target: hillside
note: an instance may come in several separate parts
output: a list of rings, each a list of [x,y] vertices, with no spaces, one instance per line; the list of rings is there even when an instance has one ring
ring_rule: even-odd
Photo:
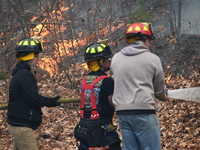
[[[161,128],[162,150],[196,150],[200,149],[200,116],[199,118],[200,110],[200,103],[196,102],[177,100],[171,98],[169,102],[158,102],[161,107],[157,114],[159,117]],[[77,143],[73,136],[73,129],[75,125],[79,120],[78,113],[78,103],[63,103],[61,107],[51,108],[43,108],[43,122],[39,128],[35,132],[35,137],[37,141],[40,150],[76,150],[76,145]],[[65,76],[59,76],[55,75],[50,79],[39,80],[38,86],[40,87],[40,92],[45,96],[52,96],[59,95],[62,97],[79,97],[78,87],[72,89],[69,82]],[[171,77],[166,78],[166,83],[169,90],[172,89],[200,86],[200,75],[198,71],[194,71],[191,75],[186,78],[180,77],[175,78]],[[10,134],[7,130],[6,119],[6,110],[0,110],[0,150],[11,150],[12,146],[12,142]],[[81,78],[87,71],[82,66],[76,65],[71,68],[70,72],[74,75],[73,80],[74,84],[78,85]],[[0,82],[0,104],[7,103],[8,97],[6,92],[9,80]],[[117,125],[117,116],[115,116],[114,119],[115,124]],[[120,136],[121,138],[120,129],[118,129]]]

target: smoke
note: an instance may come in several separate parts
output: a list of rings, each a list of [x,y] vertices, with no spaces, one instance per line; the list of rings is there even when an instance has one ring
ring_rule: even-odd
[[[181,34],[190,36],[193,35],[199,35],[200,33],[200,10],[199,8],[200,4],[200,0],[183,0],[181,12]],[[163,35],[160,33],[156,36],[161,36],[162,37],[164,35],[170,33],[169,18],[168,13],[163,13],[165,9],[168,10],[168,7],[163,8],[161,7],[157,9],[157,13],[158,19],[153,22],[154,27],[153,30],[155,31],[159,31],[161,25],[164,28],[163,33]],[[176,22],[176,26],[174,23],[174,26],[178,27],[178,2],[181,0],[171,0],[170,6],[172,9],[174,13],[175,17],[173,15],[173,24],[175,20]]]
[[[199,9],[200,4],[200,0],[184,0],[183,2],[182,13],[182,17],[181,21],[182,25],[181,32],[184,34],[200,34],[200,7]]]

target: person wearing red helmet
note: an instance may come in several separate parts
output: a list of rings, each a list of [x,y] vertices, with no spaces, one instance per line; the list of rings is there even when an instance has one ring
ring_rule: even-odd
[[[139,22],[131,24],[127,29],[125,36],[126,41],[128,45],[119,52],[113,56],[111,64],[111,71],[113,72],[115,85],[114,87],[113,102],[118,119],[120,130],[122,134],[122,142],[124,150],[161,150],[160,135],[160,128],[158,119],[156,115],[157,105],[157,99],[161,101],[167,101],[168,99],[166,92],[163,69],[159,57],[154,54],[150,52],[151,43],[150,42],[155,39],[153,34],[149,23]]]

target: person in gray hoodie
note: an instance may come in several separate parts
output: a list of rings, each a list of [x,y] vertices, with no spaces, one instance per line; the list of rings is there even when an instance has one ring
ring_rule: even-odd
[[[119,52],[113,56],[111,64],[111,69],[113,73],[114,77],[115,86],[114,87],[113,102],[118,119],[119,126],[122,134],[122,141],[124,150],[161,150],[160,137],[160,127],[158,119],[156,115],[157,103],[157,99],[161,101],[168,101],[168,96],[167,98],[166,92],[163,69],[159,57],[154,54],[150,52],[151,40],[155,39],[151,30],[149,23],[138,22],[130,25],[127,30],[125,36],[126,41],[128,45]]]

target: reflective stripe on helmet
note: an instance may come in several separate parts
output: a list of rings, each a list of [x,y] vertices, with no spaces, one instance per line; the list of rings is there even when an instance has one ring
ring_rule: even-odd
[[[135,26],[135,28],[134,28],[131,26],[132,27],[128,28],[127,32],[131,32],[134,31],[132,32],[136,31],[140,32],[149,31],[149,28],[146,26],[141,26],[143,27],[139,26]]]
[[[111,57],[112,55],[112,54],[111,50],[109,46],[103,43],[92,43],[92,44],[88,46],[85,50],[85,54],[84,56],[85,62],[93,61],[94,60],[98,60]]]
[[[90,51],[90,53],[96,53],[95,47],[94,49],[93,47]]]
[[[32,38],[27,38],[20,41],[18,43],[16,47],[14,52],[8,53],[10,54],[17,53],[26,52],[30,53],[33,52],[42,53],[43,51],[43,46],[42,42],[38,41],[40,40],[36,38],[38,37],[33,38],[35,37],[30,37]]]
[[[22,45],[23,41],[20,41],[18,45]]]
[[[97,47],[98,52],[104,51],[103,50],[103,48],[101,47]]]
[[[101,47],[102,45],[105,49],[106,45],[105,44],[101,44]]]
[[[31,41],[31,45],[36,45],[36,42],[35,41]]]
[[[98,52],[102,52],[106,46],[105,44],[101,44],[101,45],[95,48],[89,48],[91,47],[87,48],[86,53],[90,53],[93,54]]]
[[[134,23],[130,25],[126,31],[125,37],[126,39],[131,38],[141,37],[143,40],[144,38],[144,37],[152,39],[152,40],[155,39],[151,30],[151,26],[150,28],[151,23],[145,22],[136,22],[138,23]],[[139,38],[137,38],[139,39],[141,39]]]
[[[24,41],[20,41],[18,45],[22,45],[27,46],[29,45],[29,41],[25,40]],[[30,45],[35,45],[40,42],[36,40],[32,40],[31,42],[30,40]]]

